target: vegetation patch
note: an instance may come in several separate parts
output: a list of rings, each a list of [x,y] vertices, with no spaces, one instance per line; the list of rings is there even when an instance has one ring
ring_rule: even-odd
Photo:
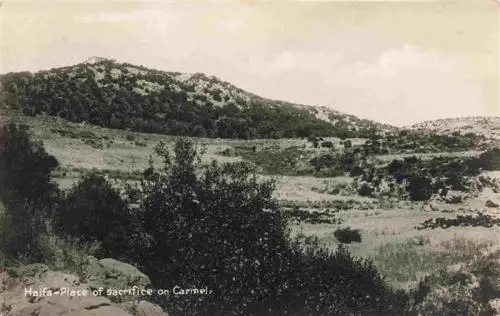
[[[423,222],[418,226],[414,228],[418,230],[429,229],[443,228],[444,229],[452,227],[456,227],[460,226],[465,227],[469,226],[476,227],[485,227],[489,228],[495,225],[500,226],[500,219],[492,216],[478,212],[475,216],[469,215],[457,215],[456,218],[449,219],[443,217],[430,219]]]
[[[286,215],[293,219],[294,219],[302,223],[319,224],[338,224],[343,223],[341,219],[335,217],[336,211],[332,211],[329,209],[314,211],[301,210],[299,207],[293,207],[293,208],[286,210]]]
[[[360,232],[360,230],[356,229],[352,229],[349,227],[345,227],[347,228],[340,228],[336,230],[335,229],[334,235],[337,240],[342,243],[348,243],[355,242],[360,243],[362,240]]]

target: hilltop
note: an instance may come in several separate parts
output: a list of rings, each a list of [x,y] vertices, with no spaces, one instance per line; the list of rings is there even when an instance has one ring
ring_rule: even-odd
[[[248,92],[218,78],[200,73],[191,74],[156,70],[103,58],[92,58],[85,62],[70,66],[40,71],[35,73],[25,72],[10,73],[0,76],[1,107],[20,110],[30,116],[45,114],[51,116],[57,116],[73,122],[88,122],[100,126],[141,132],[188,136],[230,138],[282,138],[320,136],[353,137],[365,137],[397,131],[398,128],[362,119],[336,111],[325,106],[317,107],[267,99]]]
[[[459,135],[474,134],[485,137],[486,139],[495,140],[500,140],[500,117],[483,117],[478,116],[474,117],[449,118],[430,121],[426,121],[412,125],[410,129],[417,131],[433,132],[434,133],[446,135]]]

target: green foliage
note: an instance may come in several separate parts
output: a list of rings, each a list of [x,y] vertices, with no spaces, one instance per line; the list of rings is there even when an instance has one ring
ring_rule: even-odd
[[[51,173],[58,165],[58,161],[52,156],[47,153],[40,142],[31,141],[27,125],[22,125],[8,124],[0,129],[0,200],[5,203],[8,207],[16,201],[26,198],[32,200],[39,197],[44,199],[49,198],[57,192],[56,187],[51,181]]]
[[[99,242],[102,246],[102,251],[101,255],[120,258],[126,255],[130,249],[129,239],[135,230],[133,214],[129,210],[126,203],[122,199],[118,191],[111,186],[103,176],[94,173],[90,173],[82,178],[79,182],[74,185],[62,200],[58,213],[57,224],[57,228],[61,234],[71,236],[79,239],[83,242]]]
[[[47,220],[51,218],[59,196],[59,192],[55,184],[51,180],[51,173],[58,165],[57,160],[45,151],[42,144],[31,140],[27,126],[10,124],[3,127],[0,132],[0,200],[5,206],[2,223],[0,230],[1,236],[2,252],[13,258],[18,258],[22,256],[27,260],[39,260],[43,254],[37,244],[37,237],[46,230]]]
[[[410,292],[411,300],[411,306],[409,310],[409,315],[467,315],[492,316],[497,314],[493,308],[489,305],[489,300],[500,298],[500,292],[498,286],[498,282],[492,282],[492,280],[498,280],[499,275],[498,252],[488,255],[481,254],[471,261],[457,270],[449,270],[443,269],[424,278],[418,285],[418,287]]]
[[[43,250],[38,243],[40,234],[41,235],[47,232],[47,220],[51,214],[50,209],[39,203],[24,199],[21,201],[18,200],[10,205],[6,210],[7,214],[5,215],[0,228],[2,251],[8,257],[15,260],[21,260],[27,263],[43,261],[44,255]]]
[[[172,159],[162,145],[155,148],[161,154],[166,164],[162,170],[147,169],[142,185],[139,212],[143,229],[152,235],[151,248],[137,250],[145,255],[140,267],[156,282],[155,287],[161,288],[169,284],[205,285],[214,292],[208,297],[170,297],[159,301],[174,315],[182,314],[281,315],[287,314],[304,315],[315,313],[329,315],[344,315],[366,311],[371,314],[382,313],[393,313],[404,308],[404,296],[398,296],[391,292],[371,264],[354,258],[343,248],[333,254],[313,247],[308,253],[302,253],[299,246],[289,241],[286,221],[272,196],[275,184],[271,181],[259,182],[251,167],[244,163],[223,165],[213,162],[196,174],[198,155],[190,141],[182,140],[176,144],[175,155]]]
[[[4,89],[2,93],[6,106],[20,110],[27,115],[37,115],[43,113],[52,116],[58,116],[74,122],[86,121],[99,126],[143,132],[199,137],[239,138],[268,138],[322,136],[333,136],[346,135],[354,138],[358,133],[352,131],[353,120],[365,130],[375,123],[351,117],[348,120],[341,116],[336,126],[315,117],[312,108],[304,108],[288,103],[261,98],[237,88],[216,78],[198,74],[185,81],[178,79],[178,73],[163,72],[129,64],[121,64],[108,59],[92,65],[83,64],[33,73],[10,73],[0,76],[0,83]],[[158,88],[151,89],[144,86],[144,82],[150,82]],[[202,91],[196,91],[196,85],[202,86],[201,82],[207,83]],[[220,90],[220,85],[224,86],[228,92]],[[132,67],[139,71],[128,71]],[[101,79],[98,72],[105,76]]]
[[[30,250],[37,250],[40,262],[45,260],[65,269],[75,269],[84,274],[82,260],[96,248],[84,244],[101,243],[100,253],[137,264],[153,280],[155,288],[167,288],[175,284],[191,287],[207,286],[212,292],[208,296],[171,296],[154,298],[173,315],[359,315],[403,314],[408,298],[402,293],[395,293],[388,287],[371,262],[355,258],[342,246],[334,253],[313,245],[304,252],[298,243],[290,239],[286,219],[272,195],[275,188],[274,181],[259,181],[253,167],[245,163],[219,165],[215,162],[202,166],[198,149],[188,140],[179,140],[175,145],[173,158],[163,143],[155,147],[155,152],[163,158],[164,164],[162,169],[149,168],[144,171],[141,183],[136,188],[128,187],[127,192],[139,205],[133,213],[121,197],[102,176],[91,174],[84,177],[62,198],[57,215],[57,226],[61,232],[72,236],[53,236],[49,226],[38,214],[50,214],[40,209],[41,205],[24,198],[24,204],[12,204],[20,209],[11,211],[10,220],[21,214],[25,219],[10,226],[10,236],[18,237],[13,232],[25,234],[31,229],[31,237],[38,237],[41,242],[35,243],[29,240],[22,251],[31,255]],[[31,192],[34,201],[40,200]],[[33,244],[39,249],[30,249]]]
[[[334,148],[334,144],[330,141],[324,141],[321,143],[321,147],[326,148]]]
[[[80,281],[84,282],[88,276],[88,257],[97,254],[100,247],[99,243],[93,242],[94,243],[82,242],[76,238],[66,237],[61,237],[50,230],[49,231],[39,236],[37,242],[43,254],[43,262],[48,265],[48,267],[55,271],[62,271],[66,273],[73,273],[80,277]]]
[[[368,183],[364,182],[364,184],[363,182],[359,188],[358,188],[357,192],[360,196],[371,197],[373,196],[374,189]]]
[[[500,226],[500,219],[494,217],[490,215],[479,212],[474,216],[472,215],[457,215],[456,218],[446,218],[442,217],[438,218],[432,218],[425,221],[415,228],[419,230],[426,229],[431,229],[442,228],[444,229],[452,227],[464,227],[468,226],[479,227],[485,227],[490,228],[495,225]]]
[[[407,190],[409,194],[410,200],[415,201],[424,201],[429,200],[434,192],[432,185],[432,179],[429,177],[416,174],[412,174],[409,178],[409,183],[407,187]]]
[[[359,230],[355,229],[351,229],[350,227],[345,227],[347,228],[340,228],[336,230],[335,229],[334,235],[337,240],[342,243],[361,242],[362,240],[361,235]]]
[[[480,168],[484,170],[500,170],[500,148],[496,147],[481,154],[479,158],[477,159],[476,164],[477,168]]]

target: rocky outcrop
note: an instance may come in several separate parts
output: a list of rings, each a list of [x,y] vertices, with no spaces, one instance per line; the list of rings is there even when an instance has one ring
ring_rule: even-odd
[[[466,195],[464,193],[457,191],[451,191],[451,189],[445,197],[444,196],[444,201],[448,204],[457,204],[461,203],[466,199]]]
[[[86,269],[88,288],[95,289],[103,288],[106,289],[127,289],[135,286],[139,289],[146,289],[151,287],[151,282],[148,276],[145,275],[132,265],[109,258],[98,260],[93,257],[89,257],[88,261],[88,265]],[[111,299],[115,302],[121,302],[134,299],[134,297],[129,295],[122,295],[118,296],[112,296]]]
[[[133,301],[131,297],[122,297],[122,300],[131,299],[118,304],[109,298],[92,291],[99,288],[123,289],[129,286],[146,287],[150,285],[149,278],[132,266],[112,259],[94,260],[91,267],[93,274],[89,276],[90,283],[82,283],[79,277],[57,271],[51,271],[45,264],[35,264],[9,269],[0,273],[0,315],[11,316],[30,316],[35,315],[42,316],[65,315],[124,316],[169,316],[160,307],[145,300],[138,296]]]
[[[496,201],[489,199],[488,199],[485,204],[486,207],[493,208],[497,208],[499,207],[499,203]]]

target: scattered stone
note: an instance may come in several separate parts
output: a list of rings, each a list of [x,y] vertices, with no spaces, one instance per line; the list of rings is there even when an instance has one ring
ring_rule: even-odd
[[[445,199],[444,199],[447,204],[458,204],[463,202],[463,197],[461,194],[453,193],[455,194],[450,194],[445,197]]]
[[[16,268],[8,269],[0,273],[0,303],[0,315],[13,316],[30,316],[34,315],[43,316],[61,315],[128,316],[169,316],[159,306],[143,300],[126,302],[121,304],[115,303],[107,297],[93,295],[90,284],[81,282],[77,276],[57,271],[51,271],[45,264],[31,264]],[[89,278],[102,284],[117,286],[117,290],[129,285],[136,286],[150,286],[150,281],[148,277],[131,265],[111,259],[98,260],[93,258],[89,271],[98,273],[95,275],[90,275]]]
[[[498,208],[499,207],[499,203],[490,199],[488,199],[485,204],[486,207],[494,208]]]

